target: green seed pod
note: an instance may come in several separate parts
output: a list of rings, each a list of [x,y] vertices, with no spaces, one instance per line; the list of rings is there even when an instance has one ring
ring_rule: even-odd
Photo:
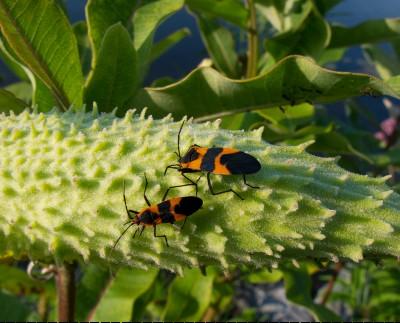
[[[213,176],[216,190],[231,187],[245,198],[243,202],[232,194],[210,195],[205,179],[199,181],[199,195],[204,201],[203,209],[190,216],[183,231],[169,224],[157,225],[158,234],[167,235],[170,248],[165,245],[164,239],[154,238],[151,229],[145,230],[142,236],[131,239],[130,235],[125,235],[113,254],[111,261],[116,265],[144,268],[156,266],[179,272],[186,266],[190,267],[205,264],[216,264],[224,267],[233,263],[245,263],[257,266],[277,267],[283,260],[297,260],[310,257],[336,260],[346,258],[357,261],[370,254],[376,256],[400,256],[400,197],[384,184],[386,178],[374,178],[350,173],[337,166],[334,158],[321,158],[305,153],[306,144],[298,146],[273,146],[261,140],[261,129],[251,132],[220,130],[217,123],[195,124],[188,122],[182,131],[181,142],[182,150],[194,143],[207,147],[216,146],[236,148],[255,156],[263,166],[257,174],[248,176],[248,181],[262,189],[251,189],[243,184],[240,176]],[[177,161],[175,155],[177,135],[181,122],[174,122],[169,118],[158,120],[133,115],[131,110],[122,120],[111,114],[83,113],[53,111],[45,114],[25,112],[19,115],[0,116],[0,254],[11,253],[16,257],[27,256],[33,259],[50,262],[74,260],[105,264],[113,244],[122,231],[127,218],[122,197],[122,184],[125,179],[128,208],[139,210],[146,206],[143,197],[145,171],[149,180],[148,196],[153,204],[159,203],[166,187],[186,183],[177,171],[171,171],[164,178],[163,173],[166,166]],[[193,187],[172,190],[170,197],[194,195]]]

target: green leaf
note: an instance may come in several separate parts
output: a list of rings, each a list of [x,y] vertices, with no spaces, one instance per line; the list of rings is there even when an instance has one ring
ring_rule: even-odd
[[[12,71],[14,75],[18,77],[20,80],[29,82],[29,79],[25,71],[22,67],[20,63],[16,61],[15,56],[15,54],[13,58],[10,53],[11,51],[9,47],[7,49],[6,43],[3,39],[3,38],[0,32],[0,57],[2,62]]]
[[[16,267],[0,264],[0,290],[5,290],[11,293],[19,295],[25,294],[37,293],[45,288],[45,283],[41,281],[35,280],[28,276],[26,272]]]
[[[20,78],[29,80],[31,84],[31,105],[38,107],[38,111],[46,112],[50,110],[57,105],[56,99],[49,88],[38,78],[33,74],[31,70],[17,60],[16,55],[10,47],[8,47],[6,43],[0,41],[0,48],[5,57],[7,57],[8,61],[14,70],[20,74],[24,73],[26,77]]]
[[[221,18],[243,28],[247,28],[247,24],[248,10],[244,6],[242,2],[237,0],[221,0],[217,1],[213,0],[186,0],[186,4],[193,10],[205,13],[211,15],[216,18]]]
[[[319,134],[316,142],[309,147],[309,151],[314,152],[323,152],[328,153],[332,155],[354,155],[366,161],[371,164],[374,164],[373,158],[369,156],[353,146],[351,141],[347,137],[337,131],[333,131],[325,134]]]
[[[109,28],[104,37],[97,62],[85,91],[85,103],[90,104],[97,102],[100,111],[112,111],[115,107],[124,108],[129,97],[134,94],[138,85],[136,76],[137,66],[136,54],[134,49],[128,32],[119,22]]]
[[[105,291],[106,291],[112,281],[109,271],[103,267],[97,266],[90,263],[84,270],[83,278],[82,278],[77,287],[76,303],[75,318],[80,321],[92,321],[92,316],[95,312],[96,308],[101,300]]]
[[[214,64],[220,72],[231,78],[240,78],[240,68],[238,56],[235,49],[235,45],[233,37],[230,31],[219,24],[216,19],[211,18],[208,16],[197,12],[196,16],[202,39]]]
[[[310,101],[317,103],[329,103],[364,94],[389,95],[397,98],[399,92],[394,92],[392,88],[380,80],[372,76],[365,74],[348,73],[331,71],[320,67],[310,60],[300,56],[292,56],[281,61],[265,74],[249,80],[233,80],[224,77],[212,68],[198,68],[183,79],[173,84],[159,88],[145,88],[140,90],[132,102],[132,106],[139,108],[148,107],[150,112],[157,117],[171,113],[176,117],[187,115],[202,119],[210,119],[240,112],[300,103]]]
[[[292,302],[296,304],[301,305],[308,309],[318,321],[342,321],[342,319],[336,314],[327,308],[322,305],[314,303],[311,297],[311,281],[310,276],[305,268],[303,266],[300,268],[291,268],[287,267],[283,270],[286,294],[287,298]]]
[[[399,75],[389,78],[386,82],[386,84],[388,84],[396,93],[400,93],[400,75]]]
[[[23,111],[28,105],[28,104],[19,99],[12,93],[4,89],[0,89],[0,112],[10,113],[10,110],[17,114]]]
[[[342,48],[329,48],[324,50],[320,55],[317,60],[317,63],[322,66],[326,65],[330,63],[334,63],[340,61],[348,49],[344,47]]]
[[[4,293],[0,291],[0,303],[1,305],[0,320],[5,321],[28,321],[32,314],[31,315],[32,310],[29,305],[24,303],[21,298],[16,296]],[[34,318],[32,315],[32,319],[36,321],[38,318]]]
[[[153,61],[160,57],[163,54],[168,51],[168,50],[190,34],[190,30],[187,28],[182,28],[178,30],[165,37],[165,38],[154,44],[151,51],[151,61]]]
[[[120,22],[123,26],[127,27],[134,10],[140,1],[136,0],[88,0],[86,7],[86,13],[89,39],[92,45],[93,56],[92,57],[92,67],[94,68],[97,64],[97,60],[103,39],[108,29],[113,25]]]
[[[400,61],[386,53],[376,45],[363,45],[363,49],[366,54],[368,59],[372,62],[379,75],[382,79],[386,80],[396,75],[400,75]]]
[[[4,89],[10,92],[16,96],[19,99],[27,103],[27,106],[31,106],[32,98],[32,87],[30,83],[26,82],[22,81],[24,82],[19,82],[13,83],[5,87]]]
[[[291,0],[286,2],[279,0],[256,0],[257,4],[257,8],[260,13],[264,15],[269,22],[281,33],[288,32],[295,32],[299,30],[304,23],[307,18],[311,13],[314,5],[312,1],[308,0]]]
[[[214,275],[211,272],[204,276],[199,269],[186,269],[184,273],[183,277],[176,277],[169,288],[167,302],[163,318],[164,321],[200,321],[203,314],[210,304],[211,298]]]
[[[25,0],[0,0],[0,24],[1,30],[9,45],[21,61],[25,65],[50,88],[60,107],[66,109],[72,104],[82,106],[83,79],[80,67],[77,45],[70,25],[62,10],[53,2],[42,0],[33,1]]]
[[[265,269],[263,270],[257,271],[249,273],[245,278],[247,281],[253,284],[268,283],[275,283],[281,280],[283,276],[283,272],[279,270],[275,270],[269,271]]]
[[[135,302],[138,297],[146,292],[150,288],[158,274],[158,270],[152,269],[147,271],[136,269],[120,269],[115,278],[98,305],[92,320],[97,321],[129,321],[132,316],[132,310]]]
[[[330,48],[347,47],[361,44],[381,42],[391,40],[400,36],[400,18],[389,18],[391,19],[373,20],[369,20],[353,27],[331,26],[332,34],[331,41],[329,45]]]
[[[296,54],[308,56],[318,59],[321,55],[325,47],[329,44],[330,36],[330,28],[328,24],[319,14],[314,13],[309,15],[303,24],[301,30],[286,32],[266,41],[266,49],[276,61],[292,54]]]
[[[298,126],[308,124],[312,121],[315,115],[315,109],[313,105],[306,103],[304,103],[296,106],[291,106],[285,107],[283,111],[279,108],[275,108],[260,110],[256,111],[260,115],[271,122],[276,124],[280,124],[294,131]]]
[[[151,52],[154,34],[159,24],[170,15],[182,8],[185,0],[145,0],[142,4],[135,12],[133,19],[133,27],[134,35],[133,39],[134,47],[137,53],[137,61],[141,63],[137,67],[137,77],[139,84],[142,81],[147,70],[151,57]]]

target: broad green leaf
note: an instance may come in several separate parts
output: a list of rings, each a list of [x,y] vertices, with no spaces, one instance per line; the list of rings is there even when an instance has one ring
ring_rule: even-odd
[[[208,273],[205,277],[199,269],[185,269],[183,277],[176,277],[169,288],[167,302],[163,318],[164,321],[200,321],[204,312],[210,304],[211,298],[214,275]]]
[[[15,75],[22,81],[30,82],[29,81],[29,79],[23,68],[22,68],[20,63],[17,62],[15,58],[11,56],[10,52],[10,48],[6,48],[6,44],[0,32],[0,58],[1,60],[13,73]]]
[[[136,54],[128,32],[119,22],[109,28],[104,37],[95,68],[85,91],[85,103],[90,104],[97,102],[100,111],[112,111],[115,107],[124,108],[128,99],[135,93],[137,86],[136,70],[137,68]]]
[[[327,103],[365,94],[399,96],[397,92],[380,80],[370,75],[330,71],[320,67],[310,60],[300,56],[291,56],[281,61],[266,73],[250,80],[234,80],[224,77],[212,68],[198,68],[183,79],[173,84],[159,88],[145,88],[141,90],[132,102],[132,106],[139,108],[148,107],[150,112],[157,117],[171,113],[176,117],[187,115],[200,119],[209,119],[240,112],[274,107],[311,101],[315,103]]]
[[[32,314],[32,308],[22,300],[21,297],[16,296],[4,293],[0,291],[0,305],[1,303],[0,320],[3,321],[35,321],[39,319],[37,316],[35,318]]]
[[[90,47],[90,41],[88,36],[88,32],[87,25],[85,21],[81,21],[73,24],[73,31],[77,40],[79,55],[83,74],[86,75],[89,73],[91,60],[92,55]]]
[[[366,161],[371,164],[374,163],[373,159],[368,155],[362,152],[358,149],[354,147],[351,141],[345,136],[339,132],[333,131],[325,134],[319,134],[316,142],[309,147],[309,152],[322,152],[327,153],[333,155],[353,155],[358,157]]]
[[[45,112],[50,110],[57,105],[55,97],[50,89],[37,77],[33,74],[31,70],[24,65],[17,59],[16,55],[10,47],[4,42],[0,42],[0,47],[1,51],[8,60],[13,69],[20,74],[24,73],[25,77],[20,78],[30,80],[31,86],[31,105],[37,107],[38,111]]]
[[[23,101],[19,99],[12,93],[4,89],[0,89],[0,112],[7,113],[7,115],[10,111],[10,110],[17,114],[23,111],[28,105],[28,104]]]
[[[257,4],[257,8],[261,14],[263,14],[279,32],[296,32],[304,23],[304,22],[311,13],[313,8],[313,2],[309,0],[291,0],[287,1],[275,0],[256,0]]]
[[[204,14],[198,13],[196,15],[202,39],[214,64],[220,72],[231,78],[240,78],[240,68],[238,56],[236,52],[235,43],[232,35],[230,31],[218,23],[216,19],[210,17]]]
[[[182,8],[185,0],[145,0],[135,12],[133,19],[133,29],[134,35],[133,39],[134,47],[137,53],[137,61],[141,63],[137,67],[137,74],[138,82],[141,83],[147,70],[150,60],[154,34],[159,24],[170,15]]]
[[[151,61],[155,60],[170,49],[172,47],[190,34],[190,30],[187,28],[182,28],[170,34],[163,39],[154,44],[151,51]]]
[[[140,1],[136,0],[88,0],[86,7],[86,13],[89,39],[92,45],[92,49],[93,53],[92,58],[92,69],[98,64],[96,62],[98,57],[104,35],[105,35],[108,28],[115,24],[120,22],[123,26],[127,26],[135,8]]]
[[[35,280],[28,276],[27,272],[19,268],[9,265],[0,264],[0,290],[5,290],[13,294],[25,294],[37,293],[45,288],[45,283],[41,281]]]
[[[137,322],[142,321],[145,314],[147,310],[147,306],[151,303],[155,304],[154,303],[158,301],[156,292],[157,286],[157,282],[164,290],[166,284],[160,278],[158,275],[158,283],[156,278],[152,285],[148,289],[148,290],[136,299],[133,306],[132,313],[131,321]],[[158,317],[162,316],[151,311],[151,317]]]
[[[66,109],[72,104],[78,107],[82,106],[83,79],[80,67],[78,51],[76,41],[67,19],[62,11],[54,2],[43,0],[32,1],[26,0],[0,0],[0,28],[7,42],[21,61],[25,65],[40,79],[50,88],[60,107]]]
[[[396,75],[398,76],[394,76],[388,79],[386,82],[396,93],[400,93],[400,75]]]
[[[132,316],[132,309],[137,298],[148,290],[153,283],[158,274],[158,270],[150,269],[146,271],[137,269],[120,269],[115,278],[101,299],[98,305],[92,320],[97,321],[129,321]]]
[[[322,305],[316,304],[311,297],[311,281],[310,276],[305,268],[303,266],[300,268],[290,268],[288,267],[283,270],[286,294],[287,298],[292,302],[296,304],[301,305],[308,309],[314,316],[317,320],[322,321],[341,321],[341,318],[336,314],[327,308]]]
[[[83,276],[77,287],[75,318],[80,321],[90,321],[104,293],[107,289],[112,281],[109,271],[103,267],[98,266],[90,264],[84,269]]]
[[[244,6],[242,2],[237,0],[221,0],[217,1],[213,0],[186,0],[186,4],[192,9],[201,12],[212,15],[216,18],[221,18],[243,28],[247,28],[247,24],[248,10]]]
[[[386,167],[390,165],[395,166],[396,166],[400,165],[400,149],[396,147],[385,151],[385,153],[381,153],[370,155],[370,157],[374,162],[374,164],[380,167]]]
[[[265,269],[264,269],[258,271],[252,272],[245,276],[245,279],[249,282],[253,284],[268,283],[275,283],[281,280],[283,276],[283,272],[279,270],[275,270],[269,271]]]
[[[380,77],[385,80],[389,79],[389,78],[400,74],[400,61],[386,53],[376,45],[363,45],[363,49],[370,61],[372,62]]]
[[[297,106],[290,106],[286,107],[282,110],[278,108],[274,108],[262,110],[257,111],[261,116],[273,123],[277,124],[281,124],[286,127],[293,130],[298,126],[308,124],[312,121],[315,115],[315,109],[313,105],[306,103],[304,103]]]
[[[9,85],[4,88],[6,90],[12,93],[18,98],[24,102],[25,102],[30,106],[31,106],[32,98],[32,87],[30,83],[26,82],[17,82]]]
[[[393,39],[400,37],[400,18],[389,18],[391,19],[374,20],[370,20],[353,27],[333,26],[331,27],[332,33],[331,41],[329,45],[330,48],[347,47],[361,44],[381,42]]]
[[[317,60],[317,63],[322,66],[324,66],[330,63],[334,63],[340,61],[348,49],[344,47],[342,48],[328,48],[323,51],[320,55]]]
[[[286,32],[266,41],[266,49],[276,61],[292,54],[298,54],[312,57],[318,59],[322,53],[325,47],[329,44],[330,36],[330,29],[328,23],[318,14],[314,13],[309,15],[303,24],[301,30]]]

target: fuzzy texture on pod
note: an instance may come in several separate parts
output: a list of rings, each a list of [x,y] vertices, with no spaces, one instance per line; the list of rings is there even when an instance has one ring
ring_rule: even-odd
[[[400,256],[400,197],[384,184],[386,178],[374,178],[350,173],[337,166],[335,159],[315,157],[305,152],[307,144],[296,146],[273,146],[261,140],[261,129],[251,132],[231,131],[219,129],[218,123],[195,124],[188,122],[183,129],[181,139],[182,154],[191,143],[207,147],[216,146],[233,147],[251,154],[261,162],[263,168],[257,174],[248,176],[248,182],[262,188],[257,190],[246,187],[240,176],[211,176],[217,191],[231,186],[245,197],[243,202],[231,193],[213,196],[209,192],[205,177],[199,181],[199,195],[204,201],[203,208],[189,217],[183,232],[169,224],[157,225],[158,234],[167,234],[170,247],[165,246],[164,239],[154,238],[152,229],[146,229],[141,237],[131,238],[131,234],[126,234],[117,247],[111,260],[115,266],[131,266],[140,268],[161,267],[180,273],[185,265],[190,267],[206,264],[216,264],[224,267],[232,263],[244,263],[275,268],[282,260],[294,261],[309,257],[336,260],[344,257],[358,262],[364,255],[383,256]],[[149,180],[148,195],[152,203],[159,203],[167,186],[186,183],[177,171],[171,170],[164,178],[163,173],[166,166],[176,162],[176,149],[177,135],[181,122],[174,122],[170,117],[158,121],[130,111],[122,120],[113,114],[84,113],[52,111],[46,114],[25,112],[19,115],[0,116],[0,255],[10,252],[16,257],[24,256],[43,261],[81,261],[105,264],[113,244],[123,229],[123,224],[127,219],[122,196],[123,181],[125,181],[129,209],[139,210],[146,206],[143,197],[145,171]],[[193,187],[174,189],[168,197],[194,195]],[[188,175],[197,178],[197,173]]]

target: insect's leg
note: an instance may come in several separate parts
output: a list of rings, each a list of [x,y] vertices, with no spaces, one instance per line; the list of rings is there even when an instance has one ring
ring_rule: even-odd
[[[196,190],[196,197],[198,192],[198,188],[197,184],[200,179],[203,175],[199,176],[199,177],[195,182],[186,176],[182,173],[181,175],[191,183],[185,184],[177,185],[169,187],[166,191],[163,197],[162,201],[165,201],[166,198],[170,189],[181,187],[191,186],[195,186]]]
[[[145,227],[143,224],[141,231],[140,229],[139,238],[141,236],[145,228]]]
[[[153,233],[154,237],[163,237],[165,240],[167,247],[169,247],[168,241],[166,235],[157,235],[156,232],[156,226],[154,223],[153,228]]]
[[[133,239],[134,239],[137,233],[140,228],[139,226],[138,226],[133,235]]]
[[[123,197],[124,203],[128,218],[131,220],[135,217],[130,215],[132,214],[130,213],[138,214],[139,212],[133,210],[129,210],[127,206],[125,191],[125,180],[123,180]]]
[[[183,229],[187,220],[187,218],[186,216],[183,224],[180,229],[180,230],[184,230]]]
[[[179,169],[179,165],[177,164],[171,164],[173,165],[169,165],[165,168],[164,175],[165,176],[168,170],[168,169],[172,168],[173,169]]]
[[[151,204],[146,195],[147,185],[148,187],[148,181],[145,173],[144,172],[145,181],[144,196],[144,198],[148,206],[151,206]]]
[[[207,180],[210,191],[212,195],[217,195],[229,192],[231,192],[233,193],[242,200],[244,200],[237,192],[232,189],[229,189],[224,191],[218,192],[214,192],[214,190],[213,190],[210,178],[210,174],[212,173],[207,173]]]
[[[253,186],[247,183],[246,180],[245,174],[243,174],[243,178],[244,182],[245,185],[250,187],[254,189],[259,189],[261,188],[257,186]]]
[[[196,195],[197,197],[198,191],[198,183],[201,178],[203,175],[202,173],[196,181],[194,181],[192,180],[183,173],[180,174],[191,183],[191,185],[195,186]]]
[[[168,193],[170,190],[171,189],[175,188],[188,186],[192,186],[194,184],[188,183],[190,184],[185,184],[172,186],[167,189],[162,199],[162,201],[165,201],[166,197],[167,197]]]

